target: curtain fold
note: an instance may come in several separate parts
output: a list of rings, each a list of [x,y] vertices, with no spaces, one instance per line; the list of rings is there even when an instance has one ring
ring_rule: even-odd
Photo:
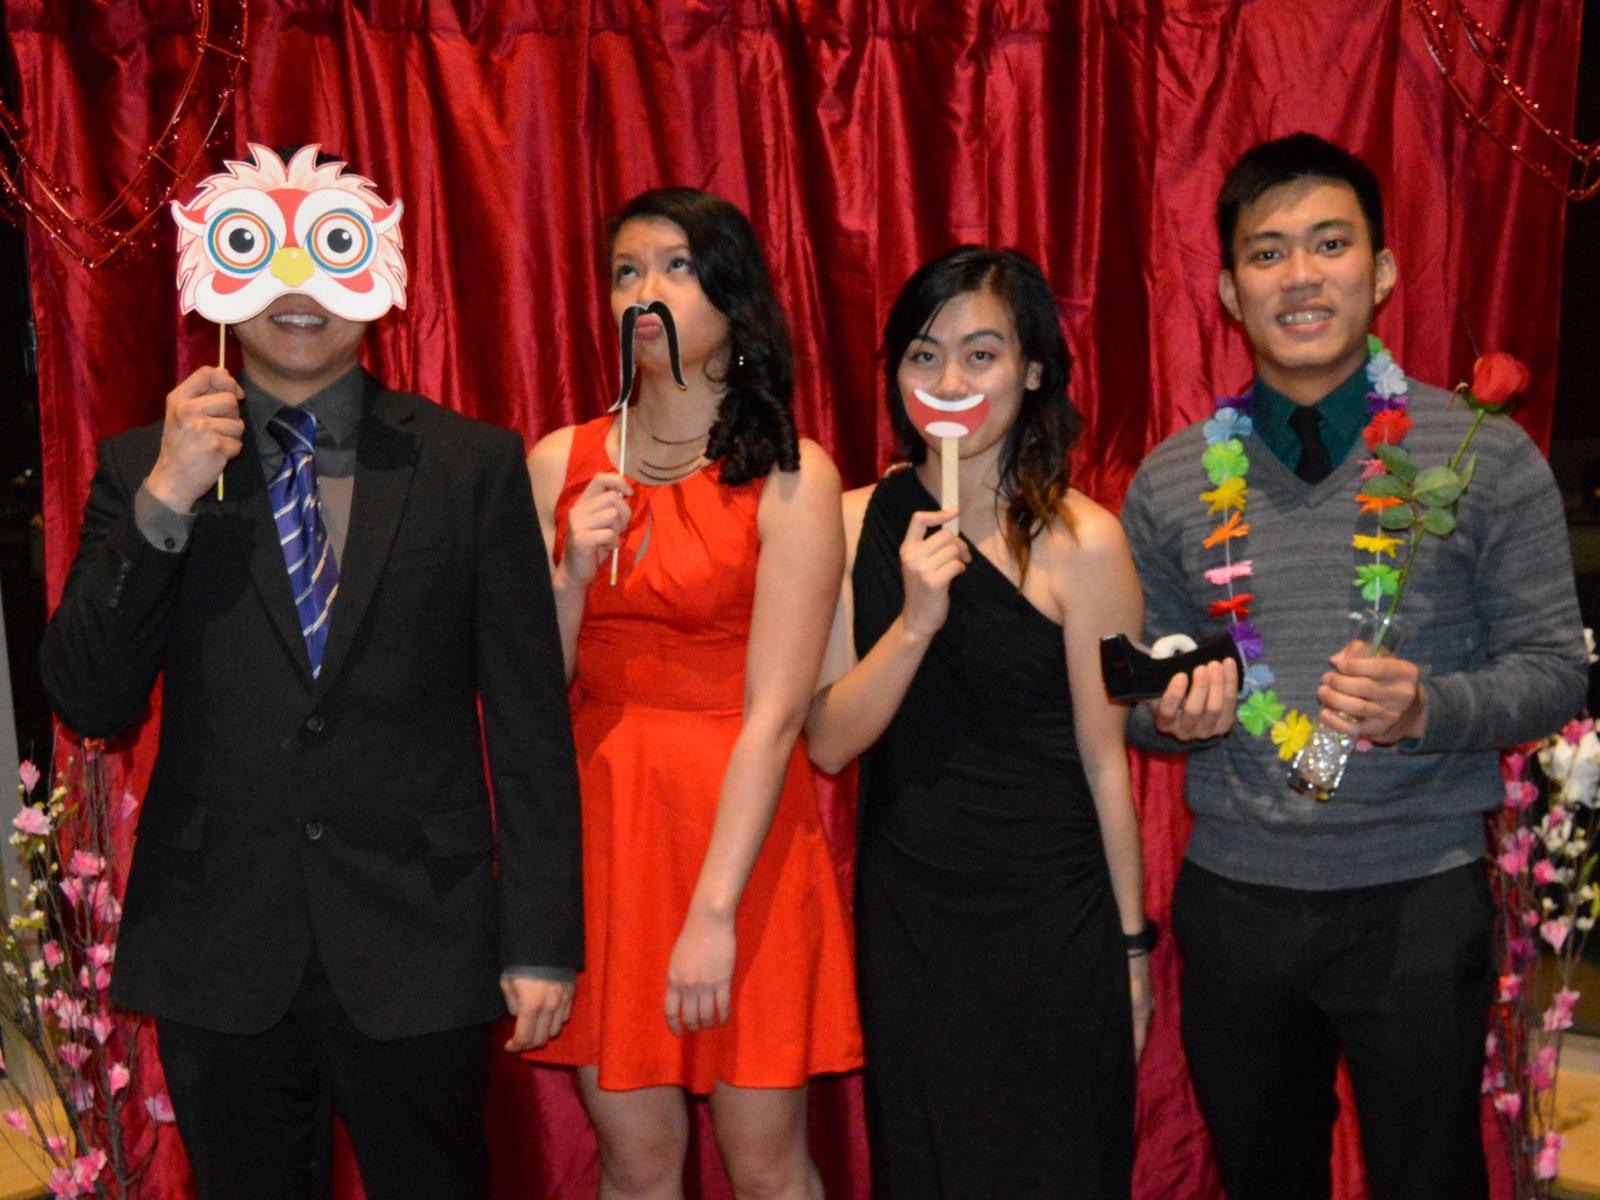
[[[1549,435],[1556,363],[1564,201],[1459,118],[1406,0],[1055,0],[253,0],[247,75],[223,127],[225,153],[318,140],[404,201],[410,308],[381,321],[366,343],[369,364],[385,380],[534,438],[605,408],[616,361],[602,259],[606,216],[643,187],[683,183],[717,190],[750,212],[794,328],[799,426],[832,452],[849,486],[872,480],[891,456],[876,347],[890,299],[915,265],[962,240],[1016,245],[1038,260],[1055,287],[1075,361],[1071,392],[1087,419],[1077,482],[1113,509],[1143,454],[1249,378],[1248,351],[1217,303],[1212,204],[1228,163],[1254,141],[1307,128],[1360,151],[1383,179],[1401,281],[1376,326],[1411,374],[1448,386],[1467,375],[1475,347],[1511,350],[1533,367],[1534,391],[1517,416],[1541,442]],[[171,230],[163,217],[149,251],[122,266],[87,272],[36,228],[30,230],[30,279],[38,328],[49,587],[59,597],[100,437],[159,417],[167,390],[215,353],[215,330],[177,314]],[[121,187],[163,125],[194,52],[191,0],[3,0],[30,147],[91,212]],[[497,1055],[491,1109],[496,1197],[593,1195],[595,1148],[568,1078]],[[1212,1198],[1220,1194],[1177,1041],[1177,957],[1168,939],[1156,953],[1157,1012],[1141,1076],[1138,1196]],[[1534,11],[1511,0],[1474,0],[1472,10],[1511,45],[1506,67],[1570,125],[1576,87],[1580,0],[1548,0]],[[1150,913],[1162,920],[1188,829],[1178,762],[1138,762]],[[815,1087],[812,1139],[831,1197],[868,1195],[858,1079]],[[822,790],[843,878],[850,874],[852,790],[847,779]],[[1348,1103],[1334,1148],[1340,1198],[1366,1195]],[[698,1195],[727,1196],[702,1112],[689,1168]],[[182,1151],[168,1127],[145,1194],[185,1195]],[[124,754],[129,789],[139,794],[154,744],[149,723]],[[346,1153],[340,1164],[342,1194],[360,1194]]]

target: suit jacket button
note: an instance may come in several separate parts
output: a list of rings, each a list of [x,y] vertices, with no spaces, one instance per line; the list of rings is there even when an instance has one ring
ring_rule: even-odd
[[[307,733],[316,736],[323,735],[327,730],[328,724],[325,718],[320,714],[313,714],[304,721],[304,728]]]
[[[304,834],[308,841],[315,842],[322,838],[324,831],[324,827],[320,821],[312,820],[305,823],[304,830]]]

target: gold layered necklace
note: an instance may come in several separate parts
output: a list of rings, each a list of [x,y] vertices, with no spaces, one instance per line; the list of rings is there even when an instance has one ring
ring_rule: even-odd
[[[665,452],[669,457],[682,452],[679,448],[689,446],[698,446],[697,450],[688,458],[678,462],[662,463],[651,461],[642,447],[635,468],[640,477],[655,484],[671,484],[687,478],[703,468],[707,462],[705,451],[709,438],[709,433],[681,440],[663,439],[646,430],[644,435],[657,446],[669,448]]]

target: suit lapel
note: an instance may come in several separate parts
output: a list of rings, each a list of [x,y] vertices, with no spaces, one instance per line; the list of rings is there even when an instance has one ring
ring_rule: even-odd
[[[310,663],[294,602],[260,457],[255,452],[255,430],[247,428],[244,437],[245,451],[230,461],[223,474],[225,500],[214,503],[237,541],[263,605],[286,650],[298,668],[307,687],[311,685]]]
[[[409,425],[415,413],[415,400],[379,388],[360,429],[352,505],[345,548],[340,564],[339,588],[329,616],[330,629],[318,683],[324,690],[339,673],[383,573],[405,505],[421,442]],[[279,574],[286,574],[280,560]]]

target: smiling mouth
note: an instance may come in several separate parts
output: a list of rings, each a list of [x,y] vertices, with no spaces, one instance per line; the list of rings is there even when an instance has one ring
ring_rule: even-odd
[[[327,317],[322,315],[307,313],[281,313],[272,315],[271,319],[272,323],[281,327],[288,327],[298,329],[319,329],[326,325]]]
[[[1282,327],[1290,327],[1314,324],[1331,318],[1332,314],[1331,310],[1319,307],[1298,309],[1279,314],[1276,318],[1276,322]]]

